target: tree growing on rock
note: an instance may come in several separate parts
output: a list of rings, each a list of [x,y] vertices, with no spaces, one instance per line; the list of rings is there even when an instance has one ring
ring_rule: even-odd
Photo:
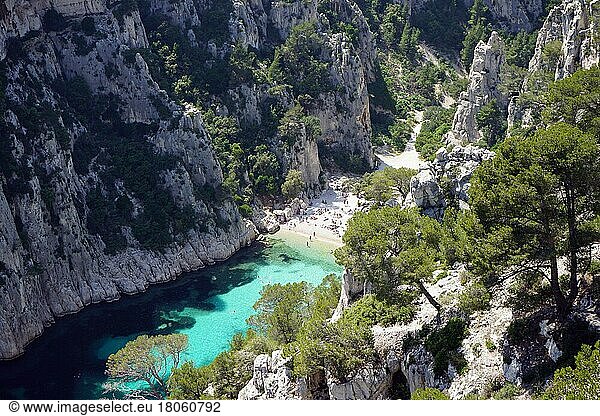
[[[516,271],[523,270],[534,271],[547,277],[558,313],[562,318],[569,313],[579,292],[579,281],[589,266],[592,243],[600,241],[600,150],[595,139],[576,127],[563,123],[557,123],[525,139],[512,138],[500,145],[495,158],[482,164],[475,173],[471,183],[470,194],[472,205],[487,234],[487,239],[496,242],[487,253],[494,261],[503,260],[504,266],[512,266]],[[567,277],[565,282],[561,281],[559,264],[562,258],[566,260]]]
[[[306,317],[308,312],[310,288],[307,282],[298,282],[284,285],[279,284],[267,285],[261,291],[261,298],[253,305],[257,313],[248,319],[248,323],[259,331],[282,345],[294,341],[297,333]]]
[[[442,231],[439,223],[433,219],[422,215],[415,209],[403,209],[396,207],[384,207],[379,209],[371,209],[368,213],[360,212],[355,214],[349,222],[347,230],[343,238],[344,246],[334,252],[337,260],[352,272],[357,279],[374,283],[377,294],[393,301],[400,295],[398,288],[404,285],[412,286],[419,290],[439,312],[441,306],[424,286],[430,280],[434,271],[438,268],[441,262],[440,236]]]
[[[356,191],[362,194],[366,199],[375,201],[380,204],[384,204],[393,197],[399,197],[402,201],[406,197],[410,190],[410,179],[417,173],[414,169],[402,168],[396,169],[388,167],[383,170],[365,174],[355,186]]]
[[[281,187],[282,194],[287,200],[291,200],[298,197],[303,192],[305,188],[305,184],[302,178],[302,173],[297,170],[290,170],[287,174],[284,182]]]
[[[179,366],[181,354],[188,346],[188,337],[183,334],[170,334],[153,336],[142,335],[129,342],[121,349],[108,357],[106,373],[111,379],[116,379],[121,386],[128,382],[144,382],[148,385],[149,391],[140,391],[136,393],[162,399],[167,396],[167,378],[170,371]]]

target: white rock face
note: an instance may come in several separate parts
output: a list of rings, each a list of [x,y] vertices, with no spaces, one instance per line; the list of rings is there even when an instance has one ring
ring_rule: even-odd
[[[505,60],[504,43],[497,33],[493,32],[487,43],[481,41],[475,49],[473,62],[469,74],[469,85],[466,92],[461,93],[457,110],[453,120],[452,133],[447,140],[451,143],[458,144],[462,142],[473,143],[483,137],[477,126],[476,117],[481,108],[493,100],[495,100],[501,108],[506,108],[509,99],[498,89],[501,68]]]
[[[499,299],[492,297],[492,305],[489,311],[479,311],[472,314],[469,329],[469,333],[463,343],[462,351],[468,364],[468,371],[455,377],[448,390],[450,397],[457,399],[467,396],[471,393],[476,394],[482,393],[495,381],[502,378],[504,371],[504,361],[502,351],[504,336],[513,318],[513,313],[511,309],[502,304],[503,297],[501,293],[496,293],[501,295]]]
[[[361,282],[354,278],[351,272],[345,269],[342,276],[342,286],[340,296],[337,307],[332,316],[331,320],[335,322],[341,317],[344,310],[350,305],[351,301],[357,298],[371,293],[372,288],[370,283],[366,282]]]
[[[169,0],[150,0],[150,9],[152,12],[161,14],[168,17],[171,22],[177,26],[185,29],[200,25],[199,15],[194,0],[180,0],[176,2]]]
[[[447,198],[455,199],[461,207],[466,208],[469,200],[468,191],[472,174],[480,163],[493,157],[494,153],[486,149],[472,145],[463,146],[455,145],[449,153],[444,147],[436,153],[436,158],[411,179],[409,194],[404,202],[405,206],[416,206],[422,208],[426,214],[436,218],[441,218],[444,209],[448,204]],[[444,189],[440,185],[443,181],[446,185]]]
[[[600,0],[564,0],[561,4],[552,9],[538,35],[535,52],[528,67],[530,72],[545,69],[547,65],[543,59],[544,48],[551,42],[560,42],[561,48],[561,55],[555,68],[547,68],[554,71],[556,80],[562,79],[570,75],[580,68],[588,69],[598,64],[600,57],[600,39],[599,35]]]
[[[255,49],[260,49],[262,48],[267,36],[268,17],[263,7],[262,0],[233,0],[234,12],[229,23],[229,28],[232,38],[236,41],[249,46]]]
[[[49,0],[50,5],[61,14],[70,17],[76,17],[93,14],[103,13],[107,11],[107,0]]]
[[[544,11],[544,2],[541,0],[483,0],[494,19],[500,24],[513,32],[524,31],[532,31],[535,27],[537,21]],[[473,6],[474,0],[464,0],[465,5],[469,7]]]
[[[378,364],[370,365],[359,370],[357,374],[349,381],[342,384],[331,378],[328,381],[328,386],[329,398],[332,400],[370,400],[383,399],[387,398],[387,391],[391,385],[392,379],[390,375],[398,371],[399,367],[399,362],[393,350],[388,356],[385,364]]]
[[[448,203],[447,198],[453,198],[460,207],[467,207],[469,182],[474,171],[481,161],[494,157],[492,151],[472,145],[481,139],[482,133],[477,129],[476,117],[483,106],[494,100],[500,108],[506,108],[509,99],[497,88],[500,83],[500,72],[505,59],[503,42],[497,33],[493,31],[487,43],[482,41],[477,45],[469,75],[469,84],[467,90],[461,94],[451,130],[445,137],[447,147],[439,149],[433,162],[421,168],[418,174],[411,179],[410,191],[404,202],[405,206],[416,206],[422,208],[425,214],[435,218],[441,218]],[[443,189],[441,183],[446,183]]]
[[[71,32],[33,37],[23,45],[28,58],[6,62],[8,70],[7,96],[17,107],[30,101],[46,103],[53,108],[61,108],[57,95],[50,87],[54,81],[69,82],[75,76],[83,77],[92,91],[99,94],[113,93],[120,102],[113,115],[123,120],[157,124],[158,128],[148,139],[158,151],[178,158],[177,168],[160,173],[166,190],[172,194],[178,207],[191,206],[194,211],[208,219],[217,217],[226,225],[219,227],[214,221],[206,224],[206,230],[191,229],[161,251],[144,250],[133,238],[130,229],[123,232],[129,236],[128,247],[114,255],[104,254],[105,242],[87,230],[86,221],[89,209],[85,204],[87,191],[98,183],[98,174],[92,168],[87,176],[77,172],[73,164],[71,148],[64,149],[74,138],[86,136],[86,127],[76,120],[69,123],[59,117],[54,126],[46,126],[38,132],[30,132],[16,111],[7,111],[4,117],[15,160],[38,167],[29,178],[20,177],[31,190],[27,192],[14,192],[13,178],[0,175],[0,262],[3,281],[0,294],[0,359],[6,359],[21,354],[25,346],[59,316],[75,312],[92,303],[117,299],[123,294],[133,294],[147,289],[150,284],[172,280],[184,272],[197,269],[225,259],[257,238],[254,226],[241,218],[235,205],[227,200],[216,211],[194,195],[194,187],[219,186],[222,181],[222,172],[212,150],[199,113],[193,109],[184,110],[169,102],[152,79],[143,58],[138,54],[126,60],[123,54],[131,48],[147,47],[147,39],[137,11],[131,11],[120,23],[109,13],[93,15],[97,31],[104,36],[94,42],[87,38],[75,45]],[[11,13],[3,16],[1,33],[13,35],[39,28],[40,17],[47,9],[47,2],[9,4]],[[175,113],[179,121],[161,120],[156,101]],[[65,128],[67,144],[60,144],[56,132],[57,127]],[[144,208],[132,197],[134,211]],[[44,198],[44,193],[52,193],[52,199]],[[42,86],[33,90],[32,84]]]
[[[297,0],[292,2],[284,1],[272,1],[269,13],[269,20],[282,40],[287,38],[291,32],[292,28],[302,23],[312,21],[316,21],[318,17],[317,8],[317,0]]]
[[[334,34],[329,41],[332,60],[331,73],[334,86],[343,86],[342,91],[321,95],[315,104],[311,105],[309,112],[320,120],[322,132],[320,142],[327,146],[332,152],[341,152],[349,157],[353,155],[358,157],[364,161],[368,167],[374,167],[374,155],[370,140],[371,130],[368,89],[367,89],[368,75],[360,57],[355,52],[351,44],[340,34]]]
[[[529,63],[529,70],[521,88],[521,92],[527,92],[532,89],[530,84],[537,72],[542,71],[554,74],[554,79],[559,80],[567,77],[580,69],[589,69],[600,63],[600,0],[565,0],[554,8],[550,12],[538,34],[534,54]],[[525,127],[534,125],[539,118],[539,108],[519,104],[516,99],[512,99],[509,106],[508,117],[508,125],[509,129],[519,123]],[[559,56],[556,62],[549,62],[544,53],[551,43],[559,47]]]
[[[263,354],[257,356],[254,361],[253,376],[246,386],[238,393],[238,400],[249,400],[268,399],[283,400],[308,398],[302,384],[292,380],[291,371],[288,365],[289,359],[284,358],[281,350],[275,350],[271,355]]]
[[[436,208],[443,208],[445,203],[442,191],[432,170],[427,169],[421,171],[410,180],[410,194],[414,203],[418,206],[425,209]]]
[[[44,12],[50,8],[49,0],[6,0],[0,4],[0,59],[6,58],[6,43],[9,38],[18,36],[22,36],[31,31],[38,30],[42,28],[42,17]]]

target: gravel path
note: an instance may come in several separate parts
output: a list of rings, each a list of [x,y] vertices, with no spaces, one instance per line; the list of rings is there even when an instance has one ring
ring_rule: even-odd
[[[418,110],[415,114],[416,123],[414,127],[409,141],[406,146],[404,151],[400,153],[392,151],[388,149],[378,149],[375,154],[380,161],[378,168],[381,170],[387,167],[399,168],[401,167],[418,170],[427,163],[420,159],[419,153],[415,149],[415,144],[416,138],[421,131],[423,120],[423,112]]]

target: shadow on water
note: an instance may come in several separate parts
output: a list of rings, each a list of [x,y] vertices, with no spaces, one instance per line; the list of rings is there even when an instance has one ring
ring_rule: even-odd
[[[0,362],[0,399],[65,399],[74,398],[81,399],[98,398],[98,386],[105,378],[104,372],[106,358],[140,334],[166,334],[193,328],[197,320],[185,312],[191,308],[201,313],[225,311],[228,307],[219,297],[258,278],[257,271],[260,267],[285,264],[300,267],[320,261],[304,256],[274,239],[269,244],[257,243],[241,251],[225,262],[194,272],[187,273],[174,281],[151,287],[147,292],[131,296],[124,296],[117,302],[96,304],[89,306],[79,313],[59,318],[55,324],[45,330],[44,334],[29,345],[24,355],[11,361]]]
[[[106,357],[97,357],[108,354],[98,353],[99,339],[114,339],[115,350],[140,334],[165,334],[192,327],[196,323],[195,318],[179,314],[188,306],[209,312],[226,308],[215,296],[247,284],[255,278],[252,267],[238,267],[246,263],[265,264],[268,260],[268,255],[264,253],[264,245],[256,244],[235,255],[227,261],[205,269],[183,275],[175,281],[150,287],[147,292],[131,296],[125,296],[116,302],[91,305],[76,314],[59,318],[54,325],[46,329],[43,335],[28,346],[24,355],[14,360],[0,362],[0,399],[20,398],[24,395],[28,398],[72,398],[79,378],[84,376],[93,379],[103,379]]]

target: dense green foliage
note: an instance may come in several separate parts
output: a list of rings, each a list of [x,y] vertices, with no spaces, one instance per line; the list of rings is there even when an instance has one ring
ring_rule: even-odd
[[[449,396],[437,389],[433,388],[425,388],[423,389],[419,388],[414,391],[411,396],[411,400],[450,400]]]
[[[286,199],[290,200],[295,198],[301,195],[305,188],[305,184],[302,178],[302,173],[297,170],[290,170],[287,174],[284,182],[281,187],[282,194]]]
[[[365,295],[353,304],[351,308],[347,309],[344,313],[344,318],[350,322],[354,322],[357,327],[364,326],[370,327],[374,325],[384,326],[383,327],[410,321],[414,315],[414,309],[409,303],[416,297],[416,293],[407,292],[405,300],[397,304],[392,304],[387,300],[378,299],[375,295]]]
[[[527,68],[530,60],[534,53],[537,37],[537,33],[518,32],[516,35],[505,35],[504,40],[506,44],[506,64],[513,65],[523,68]]]
[[[468,314],[470,314],[476,311],[488,309],[490,304],[491,295],[485,286],[479,282],[475,282],[470,285],[462,292],[458,295],[458,309]]]
[[[149,390],[140,391],[142,394],[147,393],[156,398],[165,398],[167,391],[167,378],[171,368],[178,368],[181,354],[187,348],[188,342],[187,336],[182,334],[150,336],[142,335],[129,342],[121,349],[108,357],[106,372],[110,378],[120,381],[118,390],[123,391],[127,388],[123,383],[142,381],[146,383]]]
[[[259,332],[272,339],[280,345],[284,345],[295,340],[298,332],[309,314],[309,306],[310,286],[305,282],[296,283],[267,285],[261,291],[261,298],[253,305],[257,313],[248,319],[249,324]]]
[[[592,347],[588,345],[583,345],[580,351],[575,358],[575,363],[574,367],[566,367],[556,371],[551,385],[542,395],[542,399],[555,400],[596,400],[600,399],[600,340]]]
[[[292,86],[296,95],[306,94],[315,97],[332,89],[329,72],[329,64],[319,59],[324,45],[322,36],[317,33],[315,24],[311,21],[294,27],[290,36],[286,39],[285,43],[276,49],[274,58],[268,72],[270,82],[277,84],[286,84]]]
[[[368,200],[372,200],[377,202],[382,205],[393,198],[399,198],[402,202],[410,190],[410,180],[417,172],[411,169],[403,168],[396,169],[388,167],[387,168],[370,173],[365,174],[354,186],[355,192]]]
[[[292,357],[294,375],[303,376],[309,376],[327,370],[340,381],[345,381],[359,368],[374,357],[374,351],[371,327],[376,324],[385,326],[401,322],[406,322],[412,318],[414,311],[409,304],[413,297],[405,297],[400,303],[392,304],[385,300],[380,300],[373,296],[367,296],[361,299],[344,311],[341,318],[334,322],[328,322],[330,316],[337,303],[339,295],[339,282],[335,285],[323,285],[317,288],[311,308],[311,314],[298,333],[296,341],[284,347],[285,354]]]
[[[480,40],[486,41],[491,31],[488,15],[489,11],[482,0],[475,0],[470,10],[470,16],[466,33],[463,42],[463,47],[461,51],[461,59],[464,66],[469,67],[473,59],[475,49]]]
[[[463,340],[467,334],[467,327],[466,322],[458,318],[451,318],[445,326],[432,332],[425,340],[424,346],[431,352],[434,357],[434,371],[436,375],[442,375],[447,369],[449,364],[452,364],[459,373],[465,369],[466,365],[466,361],[462,355],[456,351],[461,345]]]
[[[371,209],[368,213],[358,212],[350,219],[347,230],[343,237],[344,246],[335,251],[336,260],[350,270],[357,279],[373,283],[377,294],[393,301],[402,295],[396,289],[401,285],[410,285],[418,289],[425,295],[432,305],[439,309],[439,305],[425,288],[424,283],[430,280],[433,272],[440,264],[440,233],[441,228],[438,222],[420,214],[414,209],[384,207]]]
[[[252,377],[253,363],[254,359],[257,355],[266,353],[270,354],[278,345],[252,330],[248,330],[245,334],[238,334],[231,340],[230,349],[219,354],[212,363],[206,366],[196,367],[190,362],[184,363],[181,367],[174,369],[167,383],[168,396],[170,399],[187,400],[228,399],[237,399],[238,393]]]
[[[597,138],[600,137],[600,113],[597,108],[600,100],[600,67],[595,67],[589,70],[579,70],[571,76],[559,81],[550,84],[547,92],[544,96],[544,109],[542,114],[544,122],[549,123],[563,121]]]
[[[600,177],[599,165],[600,151],[594,138],[565,123],[558,123],[539,131],[532,137],[507,139],[499,148],[495,158],[482,164],[473,177],[470,192],[474,209],[489,234],[487,238],[500,242],[489,255],[504,265],[512,264],[535,269],[542,273],[550,269],[549,281],[558,311],[564,315],[569,311],[578,293],[579,280],[587,267],[586,255],[591,244],[599,239],[598,228]],[[568,257],[569,282],[566,288],[561,286],[559,279],[558,259],[563,256]]]
[[[503,139],[507,128],[506,118],[506,114],[498,104],[496,100],[491,100],[490,102],[481,107],[476,116],[476,123],[478,128],[482,131],[484,143],[487,147],[493,147],[495,144]]]
[[[454,115],[454,110],[450,109],[445,109],[441,107],[427,107],[423,116],[424,121],[420,132],[416,139],[415,146],[416,150],[420,153],[423,158],[427,160],[433,160],[437,151],[444,146],[443,136],[451,129],[452,119]]]
[[[420,29],[424,40],[433,45],[442,49],[452,49],[459,50],[464,37],[464,31],[463,27],[468,18],[468,14],[463,1],[459,0],[434,0],[428,2],[425,6],[417,11],[413,17],[413,21],[416,27]]]

